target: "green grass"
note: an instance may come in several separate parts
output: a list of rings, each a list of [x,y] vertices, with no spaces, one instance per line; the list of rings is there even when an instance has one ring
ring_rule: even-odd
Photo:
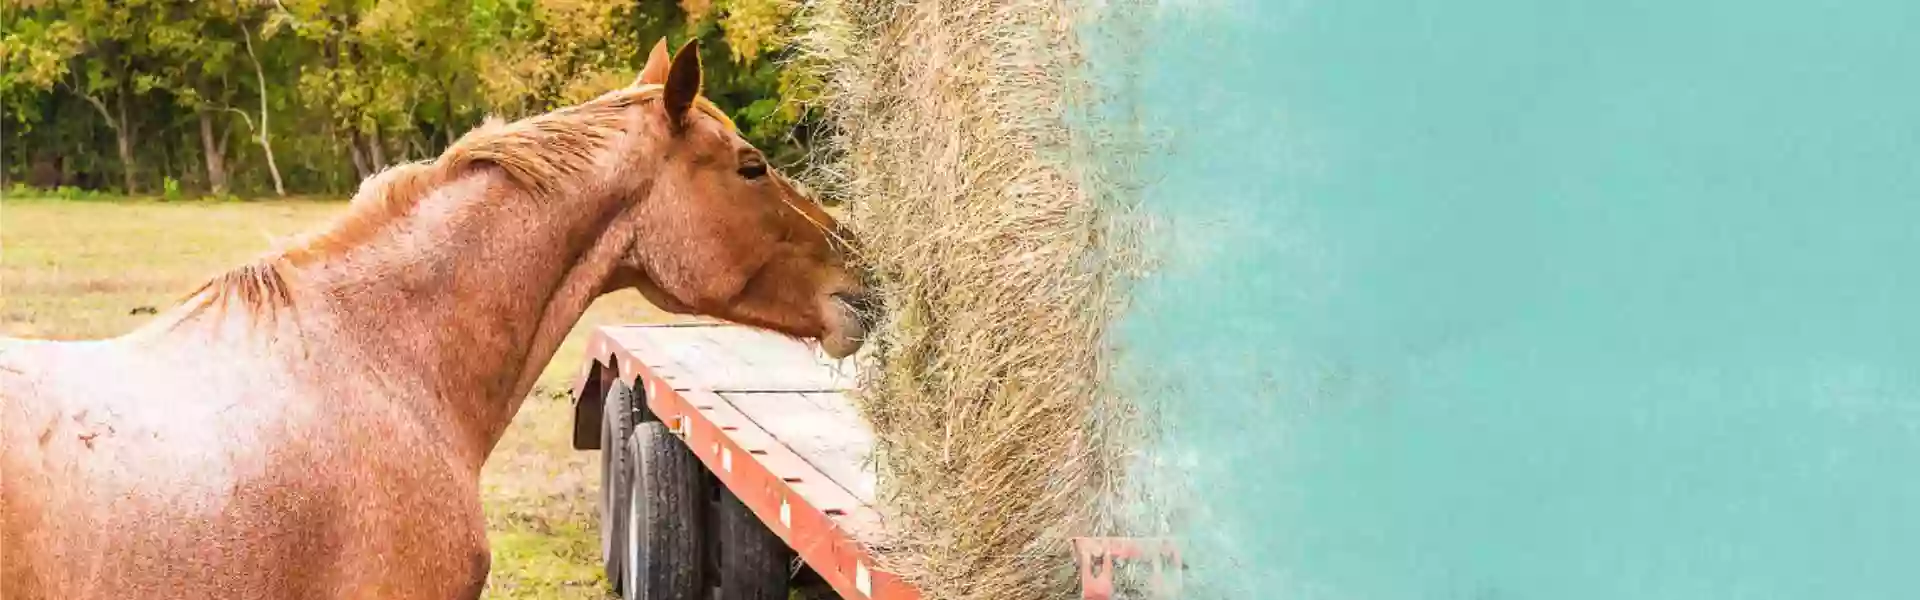
[[[97,338],[121,334],[152,318],[139,308],[162,309],[178,301],[203,279],[267,250],[271,240],[315,227],[346,206],[341,200],[166,202],[147,199],[24,197],[9,193],[0,202],[0,334],[59,339]],[[599,569],[596,518],[598,453],[571,450],[571,408],[565,391],[578,369],[587,329],[603,324],[658,321],[668,318],[630,290],[599,299],[569,337],[487,464],[481,484],[494,557],[488,598],[607,598]]]

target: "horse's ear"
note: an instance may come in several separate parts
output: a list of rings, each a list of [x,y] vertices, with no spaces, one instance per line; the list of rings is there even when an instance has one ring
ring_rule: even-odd
[[[696,41],[690,39],[676,54],[666,78],[664,96],[665,108],[670,120],[677,129],[685,124],[688,111],[699,94],[702,83],[701,65],[698,55]]]
[[[662,85],[666,82],[670,64],[666,38],[661,37],[651,51],[647,60],[635,83],[636,86],[643,85]]]

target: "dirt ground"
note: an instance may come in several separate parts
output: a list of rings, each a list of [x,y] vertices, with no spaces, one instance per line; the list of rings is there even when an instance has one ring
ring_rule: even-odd
[[[147,309],[165,309],[207,277],[267,250],[274,239],[315,227],[346,206],[341,200],[233,202],[71,201],[10,197],[0,200],[0,334],[68,340],[120,335],[151,318]],[[649,306],[637,293],[627,291],[601,298],[564,345],[487,464],[482,483],[494,558],[488,598],[610,598],[599,570],[595,499],[598,453],[570,449],[570,411],[565,391],[578,367],[586,330],[602,324],[659,321],[672,318]]]

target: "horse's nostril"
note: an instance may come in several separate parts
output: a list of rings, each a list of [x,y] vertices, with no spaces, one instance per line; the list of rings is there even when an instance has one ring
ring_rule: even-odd
[[[833,298],[840,303],[848,307],[857,311],[864,311],[865,306],[865,302],[860,295],[842,292],[832,294]]]
[[[855,293],[841,292],[832,294],[833,298],[851,310],[863,326],[870,327],[877,319],[877,298],[871,293]]]

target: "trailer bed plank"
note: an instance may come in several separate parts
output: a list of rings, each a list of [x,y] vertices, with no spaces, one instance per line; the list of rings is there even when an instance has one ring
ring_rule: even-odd
[[[861,434],[869,434],[864,424],[864,420],[860,417],[850,398],[841,393],[835,392],[811,392],[803,394],[809,401],[838,416],[846,422],[859,424]],[[872,440],[870,435],[866,435],[866,443],[871,445]]]
[[[656,342],[651,328],[643,327],[608,327],[603,329],[604,334],[621,347],[628,349],[632,355],[677,389],[681,389],[686,382],[690,382],[693,377],[668,351]]]
[[[853,382],[849,374],[842,373],[823,354],[800,343],[774,334],[743,327],[631,327],[622,342],[629,338],[649,348],[648,354],[674,363],[672,382],[677,389],[699,389],[719,391],[815,392],[849,389]]]
[[[822,407],[804,395],[792,393],[721,393],[723,397],[748,418],[868,506],[874,505],[875,476],[868,462],[873,440],[860,422],[840,413]]]

